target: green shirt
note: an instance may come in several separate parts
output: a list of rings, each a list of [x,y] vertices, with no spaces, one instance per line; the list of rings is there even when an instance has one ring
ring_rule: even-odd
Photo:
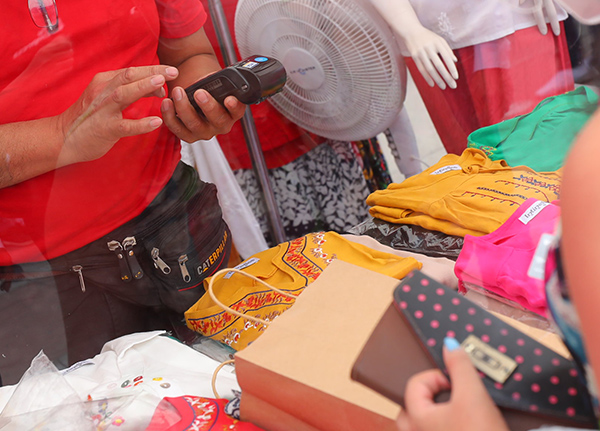
[[[468,138],[468,147],[483,150],[491,160],[499,160],[504,159],[509,166],[525,165],[538,172],[556,171],[562,167],[566,156],[576,136],[598,106],[598,96],[586,86],[580,86],[574,90],[560,95],[549,97],[540,102],[532,112],[486,127],[481,128],[471,133]]]

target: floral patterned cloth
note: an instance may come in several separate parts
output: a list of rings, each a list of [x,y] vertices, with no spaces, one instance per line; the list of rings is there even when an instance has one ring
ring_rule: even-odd
[[[225,399],[216,399],[193,396],[183,396],[172,398],[164,398],[158,406],[152,419],[145,431],[262,431],[260,428],[248,422],[242,422],[225,414],[224,409],[228,401]]]
[[[269,176],[286,235],[287,241],[312,232],[323,230],[344,233],[357,224],[368,218],[368,207],[365,202],[369,191],[363,172],[363,165],[354,150],[353,144],[348,142],[328,141],[286,165],[269,170]],[[252,209],[270,246],[275,245],[270,233],[266,209],[262,197],[260,189],[253,170],[240,169],[233,172]]]

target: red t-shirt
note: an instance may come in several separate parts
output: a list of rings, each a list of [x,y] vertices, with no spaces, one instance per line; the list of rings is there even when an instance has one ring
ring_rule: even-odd
[[[132,66],[158,64],[157,49],[159,36],[174,38],[187,36],[201,28],[206,20],[206,14],[199,0],[97,0],[87,3],[76,0],[58,0],[59,30],[53,34],[35,26],[24,1],[3,4],[0,57],[4,66],[0,76],[0,124],[36,119],[60,114],[77,100],[96,73]],[[103,157],[98,160],[70,165],[0,190],[0,265],[46,260],[76,249],[104,235],[142,212],[170,178],[180,157],[179,140],[164,126],[152,133],[122,139]],[[150,97],[139,100],[124,111],[125,118],[140,118],[160,114],[160,98]],[[0,153],[1,158],[10,156]],[[32,146],[43,144],[32,142]]]

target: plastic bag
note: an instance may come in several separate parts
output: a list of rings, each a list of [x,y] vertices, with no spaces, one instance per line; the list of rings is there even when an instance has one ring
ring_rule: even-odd
[[[418,226],[403,224],[394,224],[378,219],[370,218],[365,221],[352,228],[349,232],[355,235],[367,235],[375,239],[380,243],[392,247],[393,249],[409,251],[422,254],[433,257],[443,257],[456,260],[462,248],[464,240],[462,237],[452,236],[441,232],[429,230]]]
[[[18,431],[31,429],[40,430],[59,430],[63,429],[96,430],[96,428],[90,419],[86,417],[86,409],[84,404],[77,394],[54,365],[42,351],[33,360],[30,366],[14,389],[13,393],[0,415],[0,430],[5,431]]]

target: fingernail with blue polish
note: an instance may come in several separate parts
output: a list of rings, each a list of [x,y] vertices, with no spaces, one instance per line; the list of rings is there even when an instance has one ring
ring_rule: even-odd
[[[444,345],[448,351],[452,351],[457,349],[460,348],[460,344],[455,338],[451,337],[445,337],[444,340]]]

